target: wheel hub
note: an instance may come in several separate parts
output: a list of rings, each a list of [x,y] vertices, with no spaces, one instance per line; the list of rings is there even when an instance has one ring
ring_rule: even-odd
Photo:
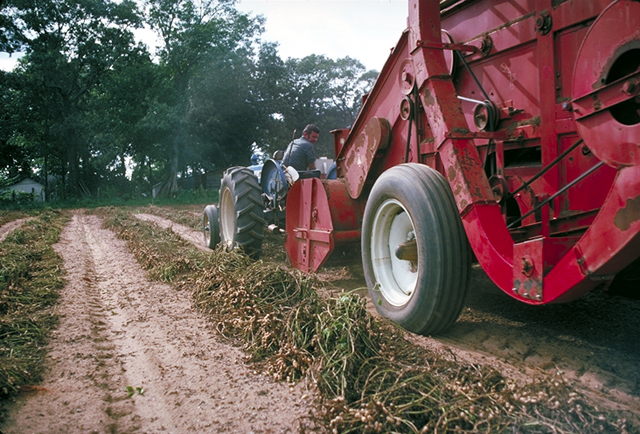
[[[373,238],[371,246],[371,254],[373,261],[374,273],[385,298],[391,305],[400,306],[408,303],[415,289],[418,277],[418,269],[417,265],[418,257],[417,243],[415,239],[414,225],[406,209],[396,199],[389,199],[382,204],[375,215],[373,226],[373,233],[381,235]]]
[[[413,239],[408,241],[397,246],[395,250],[395,254],[398,259],[408,261],[416,264],[418,258],[417,243],[415,239]]]

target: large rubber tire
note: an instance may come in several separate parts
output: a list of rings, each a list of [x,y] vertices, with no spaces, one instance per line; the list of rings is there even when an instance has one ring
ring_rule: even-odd
[[[203,213],[203,237],[205,246],[211,249],[215,249],[220,242],[220,228],[218,208],[214,205],[207,205]]]
[[[456,321],[463,307],[467,291],[471,258],[467,238],[449,185],[441,174],[425,165],[411,163],[393,167],[381,175],[374,185],[365,208],[362,236],[362,252],[364,273],[372,300],[380,314],[394,321],[407,330],[418,334],[429,335],[441,333]],[[416,243],[413,261],[399,259],[396,255],[396,247],[413,239]]]
[[[234,167],[226,170],[221,182],[219,198],[220,234],[222,243],[230,249],[240,248],[248,255],[257,259],[262,251],[262,243],[264,236],[264,224],[261,190],[256,177],[250,169],[243,167]]]

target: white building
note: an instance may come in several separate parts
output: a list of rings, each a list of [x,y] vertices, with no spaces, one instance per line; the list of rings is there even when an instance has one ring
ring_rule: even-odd
[[[39,183],[27,177],[22,179],[14,184],[6,187],[2,190],[12,190],[20,192],[31,193],[34,195],[34,201],[44,201],[44,187]]]

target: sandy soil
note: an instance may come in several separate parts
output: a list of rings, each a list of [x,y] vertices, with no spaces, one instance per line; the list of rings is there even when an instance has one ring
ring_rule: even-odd
[[[465,307],[457,322],[445,333],[436,337],[424,337],[407,333],[407,337],[418,345],[434,350],[437,354],[449,354],[452,359],[491,366],[510,378],[524,382],[531,382],[541,377],[557,377],[566,381],[605,408],[626,410],[634,414],[637,423],[640,419],[640,299],[614,296],[602,290],[595,290],[580,299],[570,303],[541,306],[529,306],[511,298],[495,286],[479,266],[475,265],[471,271],[471,281]],[[318,274],[322,280],[330,282],[338,288],[350,290],[366,287],[361,265],[357,263],[347,266],[325,267]],[[369,311],[377,315],[365,289],[358,291],[368,299]]]
[[[595,291],[572,303],[543,306],[529,306],[512,299],[497,288],[479,267],[475,266],[472,271],[470,293],[464,310],[457,323],[445,334],[436,338],[407,335],[417,344],[466,362],[490,365],[509,377],[526,382],[541,377],[556,376],[573,383],[579,389],[605,408],[628,410],[640,417],[640,331],[640,300],[610,295],[603,291]],[[337,290],[348,290],[366,287],[361,264],[356,260],[349,265],[330,266],[319,270],[319,278],[335,286]],[[151,214],[137,214],[138,219],[154,222],[164,228],[171,228],[177,234],[197,245],[202,245],[202,236],[200,232]],[[265,247],[264,257],[282,259],[283,246],[277,242]],[[369,310],[376,315],[375,308],[369,301]],[[351,256],[359,259],[359,252],[353,251]],[[361,290],[362,295],[366,296],[366,290]]]
[[[8,422],[1,430],[4,434],[19,433],[185,433],[189,432],[282,433],[298,431],[298,418],[307,412],[311,398],[303,383],[293,388],[284,383],[276,383],[245,366],[243,352],[223,343],[203,317],[193,309],[189,294],[179,292],[170,286],[146,280],[134,257],[113,233],[101,228],[101,220],[77,211],[55,247],[64,260],[68,283],[64,289],[59,307],[61,322],[50,343],[47,376],[40,388],[17,399]]]
[[[99,218],[77,212],[56,248],[64,258],[68,281],[60,308],[62,323],[51,343],[49,373],[42,389],[18,399],[8,426],[1,427],[2,433],[149,432],[297,432],[297,418],[307,413],[313,399],[305,383],[292,388],[285,384],[275,383],[244,365],[242,352],[221,342],[202,317],[191,307],[190,297],[166,285],[148,282],[130,252],[111,232],[101,229]],[[436,338],[408,335],[415,343],[462,361],[490,365],[511,378],[526,381],[552,376],[565,379],[604,408],[626,410],[640,417],[640,300],[617,297],[598,290],[573,303],[538,307],[526,306],[501,293],[478,267],[473,269],[469,299],[459,321],[444,335]],[[335,286],[336,290],[364,288],[364,280],[357,252],[352,252],[353,264],[325,267],[318,276]],[[202,233],[150,214],[137,214],[138,218],[169,228],[200,247]],[[282,244],[268,236],[264,257],[282,260]],[[125,390],[131,386],[132,396]]]

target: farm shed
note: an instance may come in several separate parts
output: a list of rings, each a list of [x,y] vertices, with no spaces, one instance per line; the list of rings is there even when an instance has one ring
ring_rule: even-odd
[[[34,200],[37,201],[44,201],[44,189],[43,185],[36,181],[35,181],[28,177],[24,177],[18,181],[2,189],[3,191],[12,190],[16,192],[29,193],[33,194]]]

